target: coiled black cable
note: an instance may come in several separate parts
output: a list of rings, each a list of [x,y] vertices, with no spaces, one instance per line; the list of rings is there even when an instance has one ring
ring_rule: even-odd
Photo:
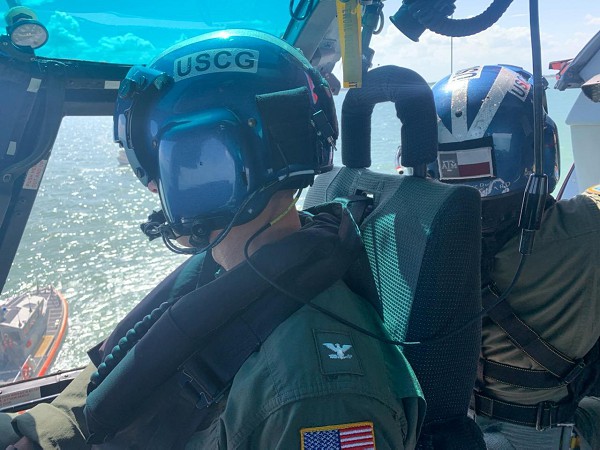
[[[434,32],[445,36],[454,37],[463,37],[473,35],[485,30],[490,27],[499,20],[513,0],[494,0],[486,10],[477,16],[465,19],[451,19],[431,6],[431,0],[418,0],[408,6],[411,13],[422,25]]]

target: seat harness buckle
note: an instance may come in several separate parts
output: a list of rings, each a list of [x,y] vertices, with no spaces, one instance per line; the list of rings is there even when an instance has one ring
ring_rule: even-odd
[[[565,385],[570,383],[576,379],[586,367],[586,364],[583,359],[582,359],[577,362],[577,363],[562,379],[562,381]]]
[[[542,431],[546,429],[554,427],[558,425],[556,416],[557,414],[557,408],[556,404],[552,402],[545,401],[541,402],[537,405],[536,422],[535,427],[537,431]]]

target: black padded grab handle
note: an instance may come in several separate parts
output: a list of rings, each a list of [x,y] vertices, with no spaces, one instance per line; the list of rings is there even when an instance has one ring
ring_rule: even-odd
[[[401,134],[402,155],[401,162],[403,166],[416,168],[434,161],[437,156],[438,141],[437,134],[437,116],[432,92],[426,81],[417,73],[409,69],[389,65],[376,68],[366,73],[363,79],[363,87],[350,90],[345,97],[342,108],[342,161],[345,166],[353,168],[365,168],[371,166],[371,117],[375,104],[390,101],[395,103],[397,116],[402,123]]]

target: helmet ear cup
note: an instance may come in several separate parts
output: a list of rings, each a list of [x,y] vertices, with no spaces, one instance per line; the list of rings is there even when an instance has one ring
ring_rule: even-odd
[[[311,166],[317,169],[317,163],[314,152],[306,151],[315,146],[316,134],[312,129],[310,121],[312,109],[309,98],[309,92],[307,86],[295,89],[260,95],[256,95],[256,100],[264,128],[268,135],[271,149],[271,166],[273,170],[280,171],[287,168],[289,172],[293,170],[293,166],[301,165],[304,167]]]
[[[307,178],[306,167],[313,167],[315,175],[330,170],[332,166],[332,147],[339,134],[334,102],[327,82],[316,69],[311,68],[306,72],[310,80],[309,87],[304,87],[255,96],[263,125],[269,137],[272,153],[272,168],[276,171],[286,169],[288,177],[293,176],[296,169],[301,168],[301,181],[297,183],[286,182],[282,189],[305,187],[313,181]]]

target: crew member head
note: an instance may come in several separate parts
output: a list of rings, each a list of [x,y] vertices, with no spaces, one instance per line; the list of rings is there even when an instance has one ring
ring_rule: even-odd
[[[484,228],[508,217],[514,218],[519,212],[522,198],[529,176],[534,170],[533,78],[531,74],[519,67],[507,65],[488,65],[461,70],[444,78],[432,87],[438,118],[439,153],[437,161],[429,166],[429,171],[432,176],[444,182],[465,184],[477,188],[482,196]],[[559,179],[559,145],[556,125],[545,112],[543,142],[543,171],[548,177],[549,192],[553,191]]]
[[[334,143],[338,133],[334,105],[327,82],[296,49],[285,42],[266,33],[246,30],[228,30],[205,34],[178,44],[165,51],[146,67],[133,66],[121,85],[115,116],[115,138],[126,150],[129,161],[136,175],[144,185],[157,188],[166,221],[162,230],[172,237],[189,236],[190,244],[199,248],[207,247],[211,232],[246,223],[259,216],[276,191],[301,189],[312,183],[315,175],[332,169]]]

